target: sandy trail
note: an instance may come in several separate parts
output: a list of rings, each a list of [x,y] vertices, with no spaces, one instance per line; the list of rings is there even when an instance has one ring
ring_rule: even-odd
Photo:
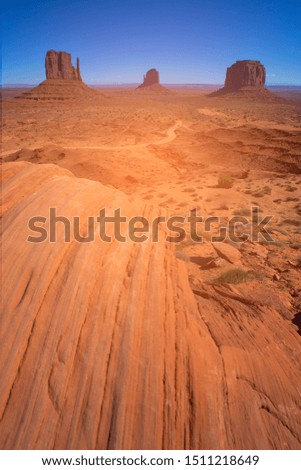
[[[145,142],[140,144],[120,145],[112,145],[114,146],[106,145],[91,145],[73,146],[63,147],[66,149],[78,150],[80,149],[103,150],[121,150],[125,149],[130,150],[138,148],[145,148],[151,145],[159,145],[166,144],[173,141],[177,137],[176,130],[183,126],[182,121],[178,120],[170,127],[166,130],[165,135],[162,139],[151,142]]]
[[[157,141],[137,144],[124,145],[112,146],[107,145],[91,146],[84,145],[80,146],[68,146],[60,145],[61,148],[76,150],[80,149],[101,150],[121,150],[125,149],[130,150],[140,148],[145,148],[151,145],[160,145],[168,143],[173,141],[176,137],[176,130],[184,126],[181,120],[177,120],[174,125],[169,128],[165,131],[165,136]],[[21,148],[11,150],[7,151],[0,154],[1,158],[5,158],[7,156],[17,152],[21,150]],[[36,147],[29,147],[29,150],[35,150]]]
[[[95,146],[64,146],[65,149],[87,149],[96,150],[100,149],[109,150],[117,150],[128,149],[145,148],[151,145],[160,145],[168,143],[173,141],[176,137],[176,130],[183,126],[182,122],[181,120],[177,120],[174,125],[167,129],[165,133],[166,135],[162,138],[156,141],[137,144],[124,145],[112,146],[105,145]]]

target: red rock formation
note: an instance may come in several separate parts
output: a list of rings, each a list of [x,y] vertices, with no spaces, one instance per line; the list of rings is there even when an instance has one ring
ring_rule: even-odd
[[[47,79],[32,89],[15,98],[30,100],[53,101],[72,101],[97,99],[101,94],[88,86],[81,80],[53,79]]]
[[[112,211],[117,208],[129,218],[140,213],[151,220],[158,215],[154,208],[130,199],[120,191],[90,180],[75,178],[70,172],[55,165],[36,165],[24,162],[3,165],[2,215],[2,245],[3,291],[0,337],[0,448],[6,449],[301,449],[301,417],[300,394],[301,367],[300,338],[291,322],[288,297],[279,290],[279,296],[254,281],[241,286],[202,285],[190,290],[185,262],[176,259],[172,247],[165,243],[104,243],[97,238],[93,243],[64,243],[62,237],[63,223],[58,224],[58,242],[28,243],[28,221],[33,216],[49,217],[49,207],[56,207],[59,214],[69,218],[77,214],[85,224],[88,216],[97,216],[101,207]]]
[[[80,61],[78,57],[76,60],[77,65],[76,68],[77,74],[77,78],[80,80],[82,80],[80,69]]]
[[[155,85],[159,85],[159,73],[156,69],[152,68],[153,69],[148,70],[146,74],[145,74],[143,78],[143,83],[137,88],[142,88],[151,86]]]
[[[95,99],[99,93],[87,86],[82,80],[79,63],[79,59],[77,58],[76,68],[72,66],[70,54],[65,52],[58,52],[51,50],[47,52],[45,60],[46,76],[46,80],[39,84],[39,85],[17,97],[18,99],[62,101],[69,100],[75,101],[83,99]]]
[[[81,80],[81,77],[79,64],[79,60],[77,57],[77,68],[73,67],[71,61],[71,54],[64,52],[57,52],[53,50],[49,50],[46,54],[45,63],[46,75],[46,79],[58,79],[77,80]]]
[[[143,84],[139,86],[148,86],[156,84],[159,84],[159,72],[155,69],[154,68],[147,71],[148,72],[144,76]]]
[[[265,68],[259,61],[251,60],[244,60],[240,61],[236,61],[236,63],[227,68],[225,84],[225,89],[229,90],[236,91],[244,87],[250,87],[263,88],[265,83],[266,75]]]
[[[280,99],[264,87],[266,76],[265,68],[259,61],[251,60],[241,60],[227,68],[225,84],[224,87],[208,95],[212,97],[219,96],[224,96],[228,95],[232,98],[238,97],[239,98],[245,97],[246,98],[261,99],[269,101],[278,101]]]

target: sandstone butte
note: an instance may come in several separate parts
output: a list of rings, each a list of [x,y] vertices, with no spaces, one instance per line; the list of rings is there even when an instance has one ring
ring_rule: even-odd
[[[70,53],[59,51],[50,50],[46,53],[45,62],[45,69],[46,79],[36,87],[28,91],[17,97],[19,99],[42,100],[61,101],[87,99],[93,99],[100,94],[86,85],[82,80],[78,57],[76,68],[72,66],[71,57]]]
[[[46,79],[82,80],[80,70],[79,62],[79,58],[77,58],[77,65],[75,69],[72,65],[71,56],[68,52],[57,52],[53,50],[49,50],[46,54],[45,63]]]
[[[139,90],[152,91],[169,92],[169,90],[161,85],[160,82],[159,77],[159,73],[155,68],[151,68],[153,69],[148,70],[146,74],[143,77],[143,83],[136,88]]]
[[[277,99],[273,94],[264,87],[266,78],[266,71],[264,65],[259,62],[261,61],[253,60],[239,60],[227,68],[224,87],[210,94],[209,96],[221,96],[230,95],[232,98],[236,95],[241,97],[245,96],[249,98],[253,95],[255,97],[259,97],[267,99]]]
[[[290,316],[287,295],[282,292],[277,296],[266,287],[251,284],[236,286],[208,285],[191,291],[184,261],[176,259],[173,247],[165,243],[105,243],[97,240],[93,243],[28,243],[27,221],[37,214],[48,217],[49,207],[54,206],[67,217],[76,214],[84,221],[88,215],[97,215],[100,207],[119,208],[128,216],[139,214],[152,218],[153,209],[144,202],[130,198],[118,190],[90,180],[77,178],[67,170],[51,164],[37,165],[26,162],[12,162],[3,165],[3,250],[3,310],[1,315],[0,444],[2,449],[295,449],[301,449],[301,428],[300,391],[296,385],[300,380],[299,336],[295,330],[287,327]]]

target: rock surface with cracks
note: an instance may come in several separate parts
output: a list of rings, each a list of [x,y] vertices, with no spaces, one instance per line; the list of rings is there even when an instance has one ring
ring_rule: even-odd
[[[97,237],[94,243],[58,242],[29,243],[27,222],[33,215],[48,216],[50,206],[66,217],[78,215],[86,222],[87,216],[96,215],[101,207],[120,208],[128,217],[139,214],[152,218],[152,207],[100,183],[74,177],[72,173],[55,165],[37,165],[26,162],[13,162],[3,165],[3,221],[2,225],[3,307],[1,315],[0,428],[0,444],[3,449],[301,449],[300,410],[300,392],[296,386],[301,380],[299,336],[289,323],[289,304],[285,296],[277,297],[264,287],[203,285],[191,290],[185,264],[174,256],[173,247],[164,243],[103,243]]]

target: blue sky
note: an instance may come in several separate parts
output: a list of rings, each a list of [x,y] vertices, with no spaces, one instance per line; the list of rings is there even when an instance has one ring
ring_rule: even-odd
[[[53,49],[71,52],[74,64],[76,57],[80,58],[82,75],[85,82],[91,84],[127,83],[140,82],[144,73],[150,68],[155,67],[160,71],[161,83],[206,83],[219,84],[224,82],[226,68],[237,60],[246,59],[260,60],[267,68],[267,84],[280,84],[301,85],[301,1],[231,0],[62,0],[17,1],[1,1],[2,19],[2,83],[38,83],[45,79],[44,63],[46,50]]]

